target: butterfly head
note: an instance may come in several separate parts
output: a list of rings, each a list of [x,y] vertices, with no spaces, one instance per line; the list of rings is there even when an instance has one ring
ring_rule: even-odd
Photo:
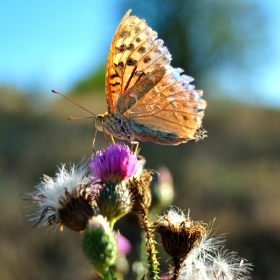
[[[108,115],[107,111],[106,113],[97,115],[97,117],[95,119],[95,126],[97,130],[102,131],[104,130],[104,118]]]

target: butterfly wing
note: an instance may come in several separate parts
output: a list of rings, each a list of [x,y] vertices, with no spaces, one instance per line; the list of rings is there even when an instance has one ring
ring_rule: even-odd
[[[198,140],[199,138],[203,138],[203,132],[199,131],[206,106],[206,102],[201,97],[203,92],[199,90],[194,90],[194,86],[189,83],[193,81],[193,78],[185,75],[181,75],[182,71],[181,69],[175,69],[168,65],[166,75],[146,94],[136,101],[130,109],[126,112],[123,115],[132,120],[139,125],[146,127],[155,131],[161,131],[166,133],[170,133],[177,136],[179,140],[177,144],[185,142],[189,140]],[[165,133],[163,137],[167,137]]]
[[[106,95],[108,112],[125,118],[134,131],[135,137],[141,141],[150,141],[160,143],[175,145],[192,140],[198,140],[205,137],[204,131],[201,127],[202,120],[206,106],[206,102],[201,98],[202,91],[194,90],[194,86],[189,83],[194,80],[190,77],[185,75],[181,75],[182,69],[175,69],[170,66],[171,56],[166,47],[163,47],[163,41],[157,38],[157,33],[147,26],[146,22],[135,16],[129,16],[130,9],[122,20],[116,32],[111,45],[107,64],[106,81]]]
[[[122,94],[117,101],[117,110],[119,115],[121,116],[129,109],[133,106],[135,102],[136,102],[146,94],[159,83],[159,82],[164,76],[166,72],[166,68],[165,67],[161,67],[145,75],[141,80],[136,83]]]
[[[135,16],[129,16],[131,9],[125,15],[118,27],[111,44],[108,58],[106,74],[106,96],[108,112],[114,114],[119,113],[117,103],[118,99],[122,96],[124,92],[130,89],[134,85],[145,77],[149,73],[160,67],[170,64],[171,56],[166,47],[163,47],[163,41],[159,39],[157,41],[157,33],[147,26],[146,21]]]

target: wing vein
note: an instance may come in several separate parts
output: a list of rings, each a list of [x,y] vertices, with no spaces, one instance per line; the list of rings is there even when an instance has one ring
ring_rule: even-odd
[[[152,116],[155,118],[159,120],[166,121],[164,122],[171,123],[177,125],[179,124],[175,122],[161,117],[156,116]],[[185,127],[185,128],[196,129],[195,127],[192,127],[184,125],[180,123],[179,125]]]

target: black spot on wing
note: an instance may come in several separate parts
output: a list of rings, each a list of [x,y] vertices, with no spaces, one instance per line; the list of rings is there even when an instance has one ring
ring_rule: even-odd
[[[129,58],[127,61],[127,65],[130,66],[136,66],[137,62],[138,61],[132,58]]]
[[[123,30],[120,34],[120,38],[124,38],[125,37],[130,36],[130,32],[125,30]]]
[[[121,71],[125,70],[124,69],[124,64],[122,61],[118,63],[119,64],[114,63],[114,66],[120,70]]]
[[[145,57],[143,61],[145,62],[143,63],[147,63],[151,61],[151,57],[147,56],[148,57]]]
[[[146,52],[146,48],[142,46],[138,49],[139,54],[140,53],[145,53]]]
[[[113,78],[121,77],[117,74],[114,74],[110,76],[110,79],[115,79]]]

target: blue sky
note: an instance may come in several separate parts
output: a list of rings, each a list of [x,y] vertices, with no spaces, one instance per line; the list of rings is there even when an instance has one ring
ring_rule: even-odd
[[[48,96],[52,96],[50,90],[54,88],[62,92],[66,92],[78,81],[87,74],[91,72],[105,62],[112,37],[122,16],[130,7],[123,5],[119,8],[117,1],[108,0],[98,1],[89,0],[75,1],[65,1],[43,0],[39,1],[23,0],[6,1],[0,0],[0,84],[6,84],[15,86],[25,90],[38,90]],[[276,0],[258,1],[262,3],[270,21],[269,26],[269,34],[271,38],[273,60],[258,70],[258,82],[263,89],[264,95],[258,97],[262,103],[272,106],[280,107],[280,1]],[[241,2],[247,0],[236,0]]]
[[[1,38],[0,51],[1,55],[0,64],[0,83],[6,83],[15,85],[21,88],[38,87],[43,91],[47,88],[58,88],[64,92],[81,77],[88,72],[99,65],[105,59],[109,46],[111,38],[117,23],[113,11],[115,6],[113,1],[103,1],[102,5],[97,5],[92,1],[33,1],[29,0],[23,1],[6,1],[0,5],[0,32]]]

